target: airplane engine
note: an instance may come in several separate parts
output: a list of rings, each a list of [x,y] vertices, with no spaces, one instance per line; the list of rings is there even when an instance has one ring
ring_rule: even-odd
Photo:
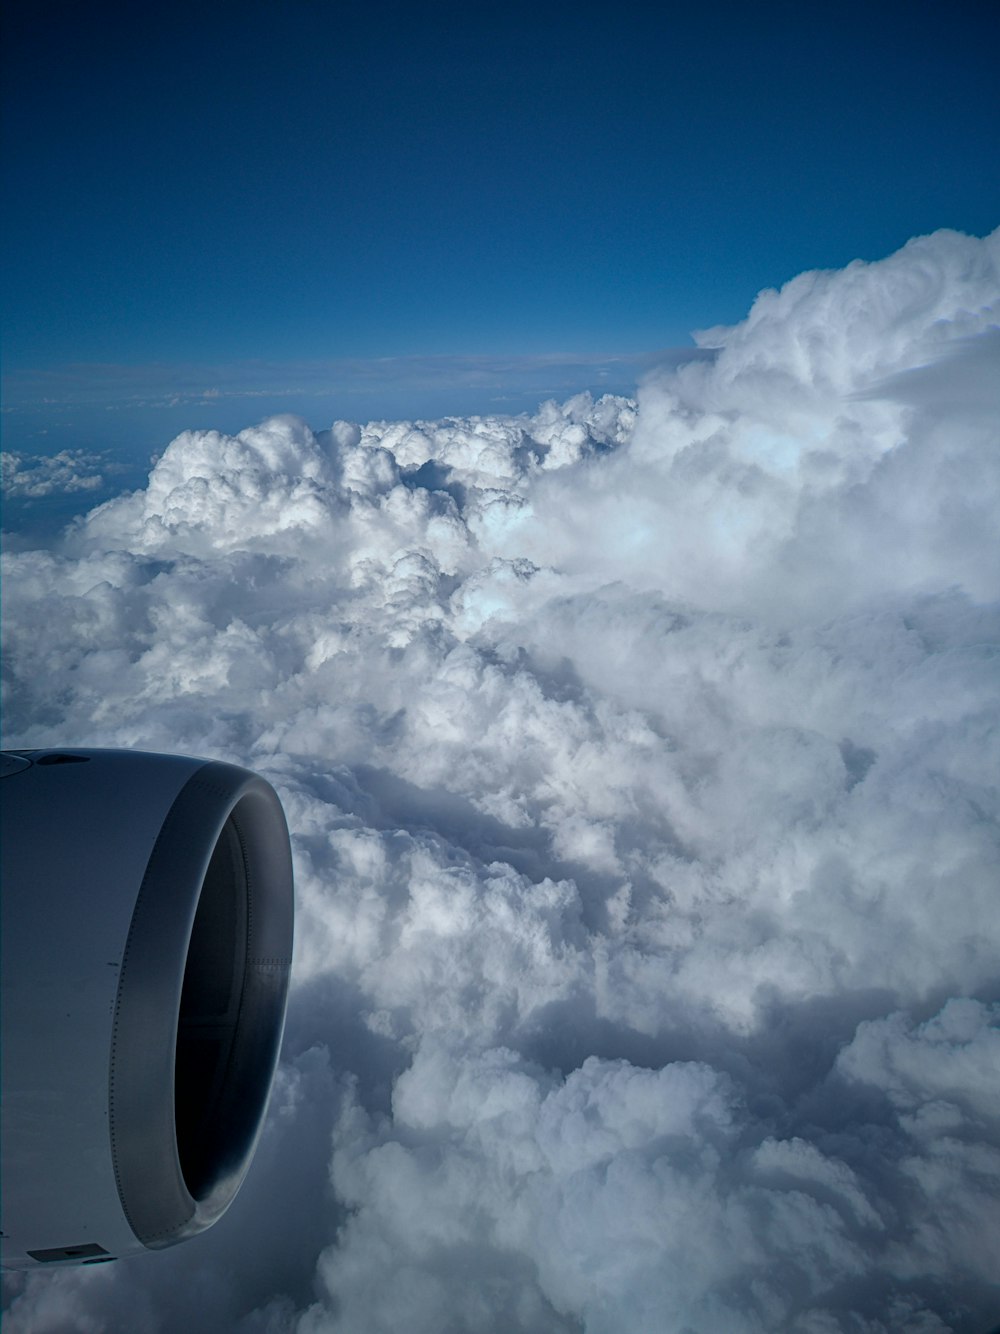
[[[66,749],[5,752],[2,758],[2,1262],[5,1269],[103,1261],[176,1243],[210,1227],[230,1205],[249,1167],[264,1115],[281,1039],[292,950],[293,904],[290,844],[282,808],[272,786],[247,770],[223,762],[113,750]]]

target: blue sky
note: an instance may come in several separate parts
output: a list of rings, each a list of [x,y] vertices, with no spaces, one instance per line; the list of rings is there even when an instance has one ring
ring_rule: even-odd
[[[884,256],[913,235],[947,226],[983,235],[1000,215],[1000,107],[994,85],[999,10],[989,3],[842,5],[816,14],[790,4],[614,7],[546,2],[492,7],[456,4],[134,6],[21,3],[8,16],[5,49],[6,268],[4,302],[9,447],[38,449],[164,440],[187,425],[241,425],[270,411],[300,410],[312,419],[515,409],[583,387],[629,390],[649,353],[688,343],[691,328],[741,319],[757,292],[807,269]]]

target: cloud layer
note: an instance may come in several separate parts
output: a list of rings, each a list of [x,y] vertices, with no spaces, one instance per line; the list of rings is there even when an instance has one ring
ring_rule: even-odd
[[[6,1298],[10,1334],[114,1329],[295,1334],[395,1331],[982,1334],[1000,1318],[994,1242],[1000,1231],[1000,907],[998,901],[997,521],[1000,489],[996,434],[1000,240],[944,232],[913,241],[885,262],[802,276],[760,297],[744,323],[700,336],[717,354],[649,377],[633,400],[583,395],[530,416],[337,424],[323,433],[283,416],[233,435],[191,430],[172,441],[141,490],[98,506],[52,549],[12,553],[5,575],[7,745],[125,744],[229,758],[263,771],[280,789],[293,835],[298,893],[297,957],[284,1055],[260,1158],[229,1216],[202,1240],[128,1264],[11,1281]]]

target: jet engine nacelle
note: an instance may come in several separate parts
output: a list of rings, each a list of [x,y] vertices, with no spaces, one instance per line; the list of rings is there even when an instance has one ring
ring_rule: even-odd
[[[275,790],[259,776],[227,763],[123,751],[71,749],[4,753],[2,877],[2,1255],[4,1268],[93,1262],[171,1245],[212,1226],[234,1198],[250,1163],[266,1106],[283,1028],[293,933],[292,869],[287,828]]]

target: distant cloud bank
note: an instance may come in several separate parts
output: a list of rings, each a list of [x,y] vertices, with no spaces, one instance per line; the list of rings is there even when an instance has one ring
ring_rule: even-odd
[[[293,836],[298,898],[295,976],[283,1059],[258,1163],[228,1217],[201,1240],[131,1263],[5,1281],[8,1334],[83,1334],[98,1329],[285,1334],[438,1334],[445,1330],[535,1334],[983,1334],[1000,1320],[995,1241],[1000,1232],[1000,738],[998,593],[1000,232],[982,239],[940,231],[880,262],[802,276],[759,297],[743,324],[698,335],[711,356],[650,372],[635,397],[580,395],[530,415],[335,424],[320,432],[289,416],[238,432],[186,431],[167,447],[143,488],[96,507],[51,550],[15,551],[4,562],[6,745],[129,745],[229,758],[262,771],[281,791]]]
[[[102,457],[83,450],[66,450],[50,456],[30,456],[14,451],[0,452],[0,485],[4,499],[45,499],[52,496],[97,490],[103,485],[104,479],[100,469],[107,464]]]
[[[7,372],[8,408],[95,404],[107,407],[200,405],[218,399],[273,398],[283,396],[326,396],[334,393],[365,398],[379,392],[444,390],[454,393],[465,389],[494,390],[498,402],[508,394],[578,385],[582,379],[632,379],[657,362],[704,359],[709,353],[695,346],[656,353],[599,355],[549,354],[507,356],[427,354],[361,358],[335,358],[294,361],[247,360],[221,364],[78,364],[43,370],[20,369]]]

